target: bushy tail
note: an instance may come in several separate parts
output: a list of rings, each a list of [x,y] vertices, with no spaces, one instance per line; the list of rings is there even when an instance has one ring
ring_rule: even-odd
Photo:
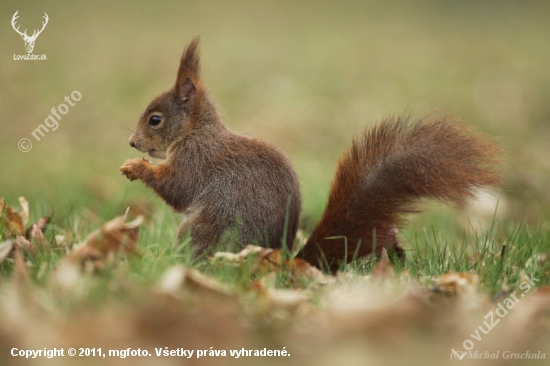
[[[477,188],[497,186],[501,181],[499,169],[501,152],[499,147],[479,134],[461,125],[449,117],[428,117],[412,122],[407,115],[387,119],[375,127],[366,131],[361,138],[353,140],[351,149],[340,159],[323,216],[302,251],[303,258],[311,264],[318,266],[328,263],[333,271],[337,269],[340,260],[350,261],[355,255],[362,256],[372,253],[374,238],[377,252],[396,245],[397,227],[403,223],[405,214],[418,212],[421,198],[432,198],[448,203],[462,204],[475,197]]]

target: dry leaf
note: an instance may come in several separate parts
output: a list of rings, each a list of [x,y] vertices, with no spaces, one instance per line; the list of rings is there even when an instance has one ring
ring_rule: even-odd
[[[46,248],[46,240],[42,231],[38,223],[36,223],[31,226],[27,231],[27,238],[32,241],[34,241],[39,244],[42,248]]]
[[[306,291],[295,289],[285,289],[265,288],[260,281],[254,281],[251,286],[251,290],[257,293],[262,298],[273,306],[281,307],[289,310],[293,310],[300,305],[309,301],[310,296]]]
[[[274,250],[267,248],[252,245],[248,245],[238,253],[224,252],[216,252],[212,258],[212,262],[216,264],[223,264],[228,265],[239,266],[248,258],[255,256],[262,257]]]
[[[82,263],[78,259],[73,256],[69,256],[63,259],[57,268],[53,273],[53,278],[56,284],[65,289],[72,289],[76,287],[78,283],[82,276]]]
[[[294,258],[286,260],[282,263],[282,256],[280,250],[274,250],[261,260],[258,265],[259,269],[265,269],[272,268],[276,270],[282,266],[288,268],[294,276],[304,277],[317,282],[324,284],[328,282],[327,276],[324,275],[323,272],[316,267],[311,265],[307,262],[300,258]]]
[[[25,226],[28,224],[29,216],[29,204],[27,200],[22,196],[20,198],[19,196],[19,201],[22,208],[22,210],[19,214],[20,218],[21,216],[23,226]]]
[[[36,253],[35,249],[32,245],[30,241],[28,240],[23,236],[17,236],[14,243],[16,249],[20,250],[23,252],[29,252],[34,256]]]
[[[103,267],[108,259],[118,253],[137,253],[136,247],[138,240],[138,228],[143,222],[143,217],[138,217],[134,221],[126,223],[123,216],[119,216],[114,219],[106,223],[99,229],[90,234],[83,243],[77,245],[75,251],[63,259],[54,273],[54,281],[63,288],[71,289],[77,285],[84,270],[92,272]]]
[[[284,259],[281,250],[261,247],[257,246],[247,245],[243,250],[238,253],[219,252],[214,254],[212,261],[216,264],[222,264],[240,267],[243,262],[252,263],[251,273],[256,273],[265,274],[273,272],[277,272],[283,267],[289,269],[292,275],[306,277],[323,283],[326,282],[326,278],[320,270],[299,258]]]
[[[13,243],[11,240],[7,240],[0,243],[0,263],[4,261],[8,256],[11,252],[13,248]]]
[[[458,273],[450,272],[439,277],[437,285],[432,290],[432,291],[454,296],[458,296],[462,298],[468,297],[476,293],[479,281],[479,276],[474,273],[463,273],[465,272]]]
[[[189,269],[182,266],[173,266],[166,271],[162,277],[159,284],[160,290],[164,292],[173,293],[183,289],[189,289],[195,291],[204,291],[220,295],[230,296],[234,293],[228,286],[221,283],[215,279],[207,276],[194,269]]]
[[[370,278],[375,281],[381,282],[385,282],[391,280],[395,278],[395,274],[394,269],[390,262],[387,252],[383,247],[380,259],[375,265],[372,271]]]
[[[67,290],[74,289],[78,284],[84,272],[93,273],[97,270],[103,268],[107,258],[100,252],[97,249],[83,245],[80,249],[64,258],[53,273],[54,282],[62,288]]]
[[[14,252],[14,262],[15,262],[12,280],[19,286],[24,285],[28,285],[30,282],[28,271],[25,262],[23,255],[20,249],[16,245]]]
[[[35,223],[29,227],[26,231],[26,237],[30,240],[33,236],[33,231],[38,230],[39,230],[43,233],[46,227],[50,220],[50,216],[43,216]]]
[[[79,250],[86,251],[90,248],[93,248],[106,257],[110,253],[116,253],[120,252],[127,253],[136,253],[136,248],[139,236],[138,232],[138,228],[143,222],[143,217],[141,216],[137,217],[134,221],[126,223],[123,216],[119,216],[114,219],[106,223],[98,230],[89,235]],[[85,249],[81,248],[88,247]]]
[[[274,322],[287,321],[293,322],[296,318],[292,317],[297,314],[305,314],[312,311],[312,306],[309,302],[312,293],[298,289],[286,289],[266,288],[261,281],[255,281],[251,283],[250,290],[257,295],[249,302],[247,307],[251,314],[255,316],[257,320],[265,324],[269,324]]]
[[[3,212],[3,215],[0,219],[4,224],[8,231],[12,235],[23,235],[25,232],[25,225],[24,220],[25,214],[28,220],[28,213],[29,212],[25,213],[25,209],[23,209],[23,214],[18,213],[18,211],[14,208],[5,202],[4,198],[0,198],[0,213]]]
[[[544,297],[550,300],[550,286],[546,285],[544,286],[542,286],[536,289],[536,293],[535,291],[536,296],[539,296]]]

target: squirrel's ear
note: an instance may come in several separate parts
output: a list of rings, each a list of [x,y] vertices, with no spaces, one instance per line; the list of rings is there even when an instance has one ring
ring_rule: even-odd
[[[183,102],[187,102],[189,100],[193,98],[197,95],[197,90],[193,82],[190,78],[186,78],[182,81],[184,82],[179,83],[179,88],[177,88],[177,91],[178,95]]]
[[[197,37],[191,41],[184,51],[181,59],[176,82],[175,88],[178,95],[185,101],[200,93],[202,89],[200,79],[200,64],[199,45],[200,41],[199,37]]]

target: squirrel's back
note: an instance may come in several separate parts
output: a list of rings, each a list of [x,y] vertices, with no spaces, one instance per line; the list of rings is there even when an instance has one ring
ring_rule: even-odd
[[[203,138],[198,142],[200,149],[194,143],[190,149],[182,147],[175,150],[174,164],[181,166],[182,171],[199,169],[201,177],[194,177],[203,181],[189,208],[200,214],[190,223],[194,242],[203,245],[219,243],[222,235],[238,232],[238,240],[244,244],[257,244],[270,247],[281,247],[283,237],[290,246],[296,234],[301,204],[298,179],[287,156],[276,146],[261,140],[240,135],[227,130],[215,137],[216,142]],[[224,242],[231,239],[224,237]]]

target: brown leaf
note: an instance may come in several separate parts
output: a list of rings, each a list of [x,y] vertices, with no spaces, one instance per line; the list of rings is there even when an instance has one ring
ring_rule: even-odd
[[[479,276],[474,273],[467,273],[463,272],[459,273],[451,272],[443,275],[439,277],[437,285],[432,290],[432,291],[463,298],[470,296],[476,293],[479,280]]]
[[[36,223],[31,226],[27,231],[27,237],[30,241],[34,241],[40,245],[40,247],[45,248],[46,246],[46,240],[42,231],[38,223]]]
[[[247,259],[253,257],[262,257],[268,254],[274,250],[272,249],[266,248],[252,245],[248,245],[238,253],[224,252],[219,252],[215,253],[211,261],[216,264],[222,264],[226,265],[239,266]]]
[[[71,255],[66,257],[61,261],[59,265],[53,273],[53,279],[55,283],[64,289],[71,289],[75,288],[82,277],[83,266],[82,257],[76,257],[75,255]]]
[[[274,268],[271,270],[276,270],[282,266],[290,269],[291,274],[295,276],[305,277],[309,279],[314,280],[320,283],[327,283],[327,278],[322,271],[300,258],[296,258],[288,259],[281,263],[282,259],[282,255],[280,250],[274,250],[263,258],[258,265],[259,268]]]
[[[13,248],[13,243],[11,240],[7,240],[0,243],[0,263],[4,261],[8,256],[11,252]]]
[[[253,268],[252,273],[259,273],[263,274],[271,272],[278,272],[282,266],[283,256],[280,250],[269,249],[267,248],[261,248],[265,250],[258,253],[257,260]]]
[[[550,286],[546,285],[538,288],[537,288],[535,293],[537,297],[538,296],[543,297],[549,300],[550,300]]]
[[[326,308],[335,330],[343,336],[360,332],[370,332],[383,344],[395,344],[396,340],[408,330],[417,326],[426,326],[431,316],[436,314],[422,295],[415,290],[402,290],[397,293],[390,294],[383,288],[372,283],[351,282],[341,284],[325,294]]]
[[[43,233],[47,224],[51,221],[49,216],[43,216],[35,223],[28,228],[27,228],[25,236],[28,239],[32,241],[33,239],[37,241],[41,246],[45,246],[46,242]]]
[[[138,232],[138,228],[143,222],[143,218],[141,215],[133,221],[126,223],[123,216],[119,216],[114,219],[106,223],[98,230],[89,235],[84,244],[79,250],[84,252],[84,255],[91,247],[106,257],[110,253],[116,253],[120,252],[127,253],[136,253],[137,249],[136,248],[139,236]]]
[[[18,235],[23,235],[25,231],[25,226],[24,219],[26,214],[28,219],[28,211],[25,215],[25,209],[23,209],[23,214],[18,213],[17,210],[5,202],[4,198],[0,198],[0,213],[4,212],[1,218],[0,216],[0,221],[2,221],[4,225],[7,229],[10,234],[15,236]]]
[[[17,236],[14,243],[16,249],[20,250],[22,253],[27,252],[29,252],[34,256],[36,253],[35,249],[29,240],[28,240],[23,236]]]
[[[14,254],[14,258],[15,266],[14,264],[13,278],[14,282],[19,286],[23,285],[27,286],[30,282],[28,271],[25,262],[23,255],[21,251],[18,247],[15,247]]]
[[[395,278],[395,274],[393,266],[392,266],[385,248],[383,248],[380,259],[375,265],[372,271],[371,275],[371,279],[375,281],[384,282],[391,280]]]
[[[53,273],[54,282],[62,288],[68,290],[74,289],[78,284],[84,273],[93,273],[98,270],[103,269],[108,258],[102,253],[95,248],[83,245],[75,252],[65,257],[60,263]]]
[[[257,296],[254,302],[250,303],[249,309],[257,316],[261,317],[263,321],[276,319],[281,320],[292,320],[291,316],[297,312],[301,308],[306,311],[311,308],[309,301],[312,295],[307,291],[296,289],[284,289],[266,288],[261,281],[253,281],[251,284],[251,290]]]
[[[251,264],[250,271],[252,274],[256,273],[265,274],[271,272],[277,272],[281,265],[281,252],[278,250],[251,245],[247,245],[244,249],[237,253],[223,252],[217,252],[211,260],[215,264],[230,265],[228,266],[242,267],[244,263]]]
[[[261,247],[252,245],[248,245],[238,253],[219,252],[214,254],[212,261],[215,264],[222,264],[240,267],[244,262],[248,263],[252,263],[251,273],[258,273],[264,275],[273,272],[277,272],[283,267],[290,270],[291,274],[295,276],[304,276],[311,279],[321,281],[325,281],[325,276],[320,270],[299,258],[284,259],[281,250]]]
[[[29,204],[27,200],[22,196],[18,198],[23,211],[19,212],[19,216],[20,216],[24,227],[25,226],[28,224],[29,216]]]
[[[94,272],[95,270],[103,268],[107,260],[117,254],[122,253],[137,253],[138,229],[143,221],[143,217],[138,217],[134,221],[126,223],[123,216],[119,216],[114,219],[106,223],[99,229],[91,233],[83,243],[76,245],[77,249],[71,254],[65,257],[61,262],[53,275],[54,281],[63,288],[70,289],[76,287],[84,271]]]
[[[159,286],[162,291],[170,293],[176,292],[182,289],[188,289],[193,291],[206,292],[214,294],[227,296],[235,294],[229,287],[221,283],[215,279],[207,276],[194,269],[189,269],[182,266],[173,266],[166,271],[161,279]]]
[[[269,297],[271,303],[277,306],[289,309],[294,309],[301,304],[308,303],[310,299],[310,295],[307,291],[296,289],[289,289],[263,288],[260,282],[254,281],[254,286],[252,286],[252,290],[262,294]]]

